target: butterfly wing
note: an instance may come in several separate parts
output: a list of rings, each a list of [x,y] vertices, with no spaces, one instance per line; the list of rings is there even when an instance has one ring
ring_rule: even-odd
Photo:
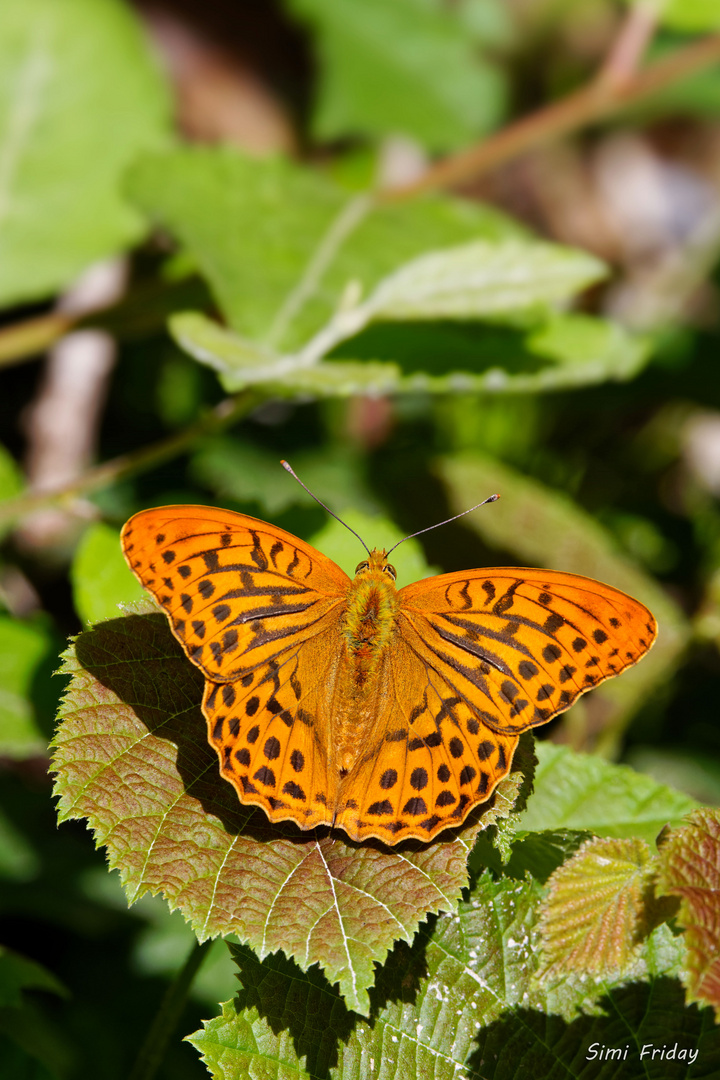
[[[519,735],[492,731],[478,716],[477,708],[459,696],[444,674],[426,662],[401,630],[383,661],[374,706],[376,721],[365,740],[365,751],[338,790],[336,824],[358,840],[376,837],[391,845],[409,837],[428,841],[444,828],[461,823],[474,804],[486,800],[511,766]]]
[[[656,621],[645,605],[606,584],[577,575],[545,570],[514,568],[454,573],[414,583],[400,590],[402,634],[419,657],[431,668],[439,672],[460,697],[472,705],[480,719],[495,732],[518,733],[547,721],[570,706],[580,695],[636,663],[652,645],[657,633]]]
[[[643,604],[609,586],[572,574],[520,568],[461,572],[423,580],[399,590],[400,609],[395,644],[384,661],[377,706],[378,722],[366,751],[340,790],[338,824],[358,839],[376,836],[391,844],[409,836],[427,840],[446,827],[461,823],[475,804],[485,801],[509,770],[520,732],[545,722],[569,707],[581,694],[637,662],[651,646],[656,635],[655,619]]]
[[[329,820],[333,786],[328,771],[327,695],[335,680],[340,647],[339,627],[349,583],[347,575],[332,561],[292,535],[249,516],[201,506],[170,506],[141,512],[129,520],[122,532],[123,551],[132,570],[168,614],[173,634],[207,679],[202,707],[208,723],[208,738],[218,753],[222,774],[234,785],[242,802],[261,806],[272,820],[294,819],[304,829]]]

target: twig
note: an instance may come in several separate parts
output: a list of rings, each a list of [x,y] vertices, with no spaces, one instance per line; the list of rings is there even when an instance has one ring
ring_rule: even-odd
[[[259,404],[262,399],[259,394],[243,391],[234,397],[223,400],[196,423],[171,436],[134,452],[122,455],[88,470],[74,481],[51,490],[25,493],[0,504],[0,532],[27,515],[42,509],[59,507],[72,510],[74,503],[83,496],[178,455],[203,436],[220,432],[235,423]]]
[[[386,203],[409,199],[427,191],[468,182],[536,146],[561,136],[631,105],[637,104],[670,85],[720,59],[720,33],[695,42],[649,65],[643,70],[620,81],[609,78],[606,68],[586,86],[560,100],[516,122],[472,148],[440,162],[431,168],[417,181],[405,186],[383,190],[377,194],[377,200]]]
[[[603,65],[597,76],[598,82],[606,82],[609,86],[621,87],[635,77],[642,58],[655,32],[664,0],[636,0],[630,7]]]

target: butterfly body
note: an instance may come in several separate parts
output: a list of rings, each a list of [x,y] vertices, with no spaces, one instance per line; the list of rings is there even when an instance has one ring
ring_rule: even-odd
[[[171,506],[140,512],[126,524],[121,538],[128,564],[165,610],[175,637],[206,678],[203,708],[223,776],[234,786],[242,803],[261,807],[272,821],[292,820],[305,830],[320,825],[337,826],[359,841],[375,836],[391,844],[410,837],[428,840],[445,828],[461,823],[473,806],[486,800],[510,767],[520,732],[551,720],[587,690],[633,664],[652,646],[657,626],[644,605],[607,585],[571,574],[523,568],[492,568],[441,575],[397,589],[384,551],[372,550],[351,579],[327,557],[287,532],[245,515],[199,506]]]

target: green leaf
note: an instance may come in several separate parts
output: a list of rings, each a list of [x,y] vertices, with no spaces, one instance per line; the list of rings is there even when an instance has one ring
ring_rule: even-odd
[[[586,352],[582,361],[565,357],[564,320],[577,318],[565,315],[554,319],[546,336],[532,335],[525,350],[528,356],[534,353],[549,362],[531,374],[512,372],[514,357],[497,356],[509,366],[490,366],[480,375],[471,370],[456,370],[463,364],[476,364],[483,341],[466,343],[465,353],[455,361],[451,350],[443,361],[447,373],[436,375],[412,368],[405,374],[398,365],[389,362],[340,360],[316,361],[314,353],[268,358],[267,352],[255,350],[244,340],[198,312],[183,312],[170,317],[170,330],[179,346],[200,362],[215,369],[225,390],[232,394],[249,385],[265,386],[273,395],[294,398],[327,398],[357,394],[379,395],[414,393],[450,394],[467,393],[513,394],[572,388],[608,381],[633,378],[645,363],[648,353],[646,344],[612,324],[587,318],[587,338],[591,337],[596,351]],[[350,353],[354,340],[342,341],[342,333],[332,333],[324,343],[339,353]],[[432,347],[432,333],[425,332],[423,346]],[[436,355],[444,356],[445,340],[441,339]]]
[[[4,813],[0,812],[0,879],[23,882],[32,880],[37,874],[40,868],[40,861],[35,851],[27,839],[13,825]]]
[[[6,0],[0,7],[0,302],[7,303],[43,297],[68,283],[90,263],[122,249],[142,235],[142,221],[120,195],[120,179],[127,165],[140,152],[158,144],[169,129],[169,96],[138,25],[127,6],[115,0]]]
[[[565,863],[552,874],[548,882],[549,892],[542,905],[539,928],[541,933],[544,968],[543,977],[550,978],[562,973],[587,973],[605,976],[620,974],[629,968],[638,951],[646,923],[644,905],[653,863],[653,856],[647,843],[636,838],[620,839],[594,839],[589,840]]]
[[[353,135],[405,134],[438,151],[460,146],[495,126],[504,108],[505,82],[499,70],[483,59],[455,11],[431,0],[365,0],[361,5],[351,0],[289,0],[290,9],[315,28],[317,53],[320,69],[318,95],[313,124],[315,134],[323,140]]]
[[[501,1080],[515,1076],[579,1076],[589,1042],[586,1031],[602,1042],[604,1032],[617,1034],[616,1021],[625,1041],[653,1026],[641,1004],[657,993],[658,1008],[670,999],[677,1010],[664,1032],[688,1032],[709,1056],[719,1039],[691,1013],[684,1013],[670,979],[659,980],[647,963],[638,966],[636,978],[653,979],[651,988],[635,982],[626,995],[610,981],[567,983],[548,993],[535,978],[538,961],[536,925],[540,888],[534,881],[495,880],[485,874],[455,914],[445,914],[420,929],[411,948],[399,942],[378,974],[371,996],[370,1021],[349,1014],[337,993],[314,971],[304,974],[281,956],[261,962],[248,948],[233,948],[242,989],[203,1030],[190,1037],[214,1078],[236,1080],[268,1070],[268,1075],[361,1080],[375,1076],[409,1080],[483,1080],[490,1075]],[[651,949],[661,975],[676,961],[675,950],[668,947],[666,927]],[[569,1023],[581,1006],[599,1014]]]
[[[63,997],[69,996],[66,988],[50,971],[35,961],[27,958],[0,944],[0,1008],[17,1007],[22,1006],[22,991],[29,989],[41,989]]]
[[[501,494],[499,502],[466,518],[467,525],[491,545],[513,552],[520,565],[541,566],[587,576],[606,582],[641,600],[653,612],[660,628],[656,643],[643,661],[617,679],[608,681],[574,707],[573,715],[580,717],[579,709],[590,709],[587,700],[602,702],[603,728],[597,747],[606,753],[614,750],[628,718],[672,673],[689,636],[689,628],[681,612],[656,583],[619,550],[612,536],[566,496],[526,477],[488,457],[474,453],[442,459],[436,468],[447,489],[452,512],[460,512],[495,490]]]
[[[117,616],[120,604],[130,604],[145,597],[145,593],[125,562],[122,554],[117,530],[99,521],[90,526],[84,534],[76,550],[71,569],[74,606],[84,623],[94,623]]]
[[[224,499],[258,502],[269,516],[280,514],[294,506],[316,506],[311,496],[281,468],[278,456],[251,443],[228,437],[218,437],[206,440],[192,458],[191,469],[192,477]],[[367,511],[378,509],[376,502],[361,480],[362,462],[356,452],[340,446],[330,456],[326,450],[293,452],[291,464],[304,483],[337,512],[349,507]]]
[[[21,470],[14,458],[4,446],[0,443],[0,500],[12,498],[21,492],[24,486],[24,482]]]
[[[0,754],[19,759],[45,753],[48,741],[38,725],[34,693],[36,681],[56,652],[57,643],[53,634],[42,622],[23,622],[8,616],[0,616]]]
[[[505,316],[528,311],[543,314],[547,306],[568,300],[576,293],[604,277],[607,271],[604,264],[588,253],[554,244],[517,239],[499,242],[479,241],[425,254],[402,266],[379,284],[365,305],[371,318],[393,320],[454,318],[461,319]]]
[[[399,386],[399,372],[395,365],[369,362],[308,362],[301,357],[276,357],[270,360],[267,353],[256,350],[246,342],[200,313],[184,312],[171,317],[169,324],[170,330],[178,345],[199,361],[215,369],[225,390],[232,394],[248,386],[259,385],[271,388],[275,395],[296,398],[327,398],[369,394],[377,396],[392,392]]]
[[[663,24],[673,29],[690,33],[712,30],[720,27],[720,2],[716,0],[667,0],[660,8],[660,17]]]
[[[534,792],[518,822],[518,830],[538,832],[561,829],[584,830],[606,837],[636,837],[652,843],[666,823],[679,823],[684,815],[696,807],[694,800],[624,766],[610,764],[597,757],[575,753],[567,748],[544,742],[537,744],[538,766],[536,771]]]
[[[203,682],[200,672],[185,658],[161,614],[111,620],[80,636],[66,655],[64,671],[73,677],[62,709],[53,758],[60,820],[87,817],[98,843],[106,846],[110,868],[117,868],[131,902],[146,892],[163,892],[173,909],[179,908],[201,939],[234,932],[264,956],[281,948],[304,968],[318,962],[331,982],[338,981],[350,1008],[367,1014],[375,967],[396,939],[408,940],[427,913],[452,909],[467,882],[466,859],[484,819],[476,810],[459,829],[446,831],[434,844],[408,843],[393,849],[378,843],[360,845],[326,829],[304,834],[291,823],[272,825],[261,810],[241,805],[231,786],[220,777],[216,753],[209,745],[200,706]],[[517,774],[512,773],[482,809],[494,815],[509,813],[518,787]]]
[[[361,295],[367,295],[378,282],[403,263],[427,251],[479,239],[498,240],[527,234],[520,226],[493,209],[461,200],[436,196],[396,205],[373,206],[368,198],[349,199],[346,193],[321,174],[280,159],[252,159],[231,148],[195,148],[145,155],[130,172],[129,192],[151,219],[170,232],[189,250],[232,328],[244,338],[282,352],[297,350],[330,321],[350,284],[355,282]]]
[[[660,849],[657,893],[679,897],[681,901],[677,921],[684,928],[688,954],[685,978],[687,1001],[713,1005],[716,1020],[720,1021],[720,811],[713,809],[700,809],[690,814],[688,824],[671,832]]]

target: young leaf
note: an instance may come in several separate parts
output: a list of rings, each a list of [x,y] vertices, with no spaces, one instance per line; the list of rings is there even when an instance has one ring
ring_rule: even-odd
[[[565,863],[550,876],[548,894],[542,905],[539,927],[541,935],[545,978],[573,972],[607,976],[620,974],[628,969],[638,950],[645,925],[645,898],[653,865],[653,856],[647,842],[637,839],[595,839],[588,841]]]
[[[290,9],[315,27],[320,74],[313,128],[319,139],[332,139],[353,134],[378,135],[403,133],[437,151],[463,145],[491,128],[499,119],[506,95],[502,73],[484,59],[453,8],[420,0],[365,0],[361,5],[351,0],[290,0]]]
[[[537,744],[538,766],[536,771],[534,791],[518,823],[518,830],[537,831],[562,829],[585,830],[607,837],[636,837],[652,843],[666,823],[680,823],[683,816],[696,806],[694,800],[624,766],[609,764],[598,757],[575,753],[567,748],[544,742]]]
[[[114,0],[5,0],[0,7],[0,217],[0,302],[8,303],[44,297],[69,282],[90,263],[124,248],[143,233],[142,219],[123,199],[120,188],[123,170],[139,152],[159,145],[169,130],[169,95],[129,6]]]
[[[220,777],[216,753],[208,743],[200,705],[203,681],[200,672],[184,657],[163,616],[148,615],[111,620],[81,635],[65,657],[65,672],[73,677],[61,713],[53,761],[61,820],[87,817],[99,844],[106,845],[110,867],[117,867],[131,901],[146,892],[163,892],[172,907],[180,909],[201,938],[233,932],[264,956],[281,948],[304,968],[318,962],[331,982],[338,981],[350,1008],[367,1014],[375,962],[381,962],[395,939],[408,940],[427,913],[452,909],[467,881],[466,858],[484,820],[478,812],[430,846],[412,841],[392,849],[378,843],[357,844],[326,829],[305,834],[290,823],[272,825],[262,811],[240,804],[233,789]],[[511,773],[488,808],[496,816],[510,811],[519,780]]]
[[[685,982],[688,1001],[712,1005],[720,1022],[720,812],[710,808],[697,810],[689,815],[688,824],[671,832],[660,848],[657,893],[679,897],[681,901],[677,920],[684,928],[688,954]]]

